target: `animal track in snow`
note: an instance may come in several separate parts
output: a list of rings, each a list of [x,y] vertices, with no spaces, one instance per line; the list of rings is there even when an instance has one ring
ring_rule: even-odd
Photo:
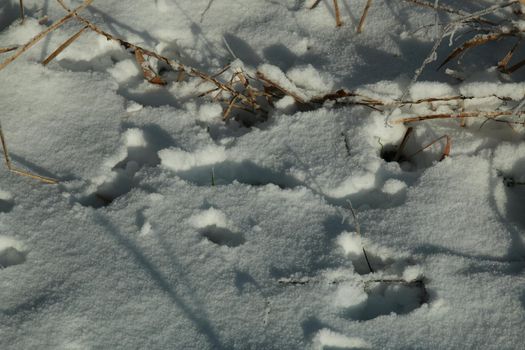
[[[235,181],[254,186],[260,186],[269,184],[273,184],[283,188],[289,188],[301,185],[300,182],[291,176],[273,171],[262,167],[248,160],[240,161],[228,160],[227,151],[222,147],[215,147],[211,146],[203,149],[192,152],[188,152],[178,149],[166,149],[159,152],[163,166],[173,171],[180,177],[197,185],[204,186],[232,184]]]
[[[24,248],[22,244],[18,241],[12,238],[4,236],[0,236],[0,269],[6,268],[14,265],[23,264],[26,260],[27,252]]]
[[[436,137],[425,129],[416,129],[409,127],[399,144],[380,144],[380,157],[387,162],[397,162],[404,171],[415,171],[431,167],[436,161],[440,161],[444,156],[446,148],[446,140],[443,136],[444,142],[437,142],[440,138]]]
[[[340,309],[343,317],[353,320],[364,321],[370,320],[383,315],[397,314],[398,315],[408,314],[428,302],[429,298],[428,293],[422,280],[407,281],[403,280],[379,280],[372,280],[364,281],[364,286],[352,283],[346,283],[339,286],[334,299],[335,306]]]
[[[501,208],[502,213],[506,216],[508,220],[517,224],[525,228],[525,220],[523,217],[523,211],[525,208],[525,158],[523,158],[513,162],[513,164],[503,171],[499,170],[498,174],[502,179],[506,199],[505,200],[506,208]],[[498,151],[496,157],[505,159],[504,156],[505,150],[508,154],[521,153],[505,147],[501,147]]]
[[[242,234],[238,233],[233,230],[233,225],[223,212],[214,208],[210,208],[192,216],[189,220],[190,225],[197,229],[201,235],[211,242],[212,242],[218,245],[222,245],[230,247],[235,247],[243,244],[245,240]]]
[[[408,259],[403,259],[399,260],[388,256],[389,255],[386,251],[382,252],[377,252],[373,249],[364,249],[361,237],[356,232],[342,232],[337,238],[337,243],[343,251],[344,255],[352,261],[355,272],[361,275],[366,275],[375,272],[380,271],[384,273],[393,274],[400,277],[406,271],[412,271],[418,267]],[[407,269],[410,265],[413,269]],[[368,263],[365,257],[365,250]]]
[[[335,270],[327,271],[321,275],[310,277],[300,277],[282,278],[278,280],[279,284],[285,286],[301,286],[319,283],[336,287],[329,299],[337,314],[346,319],[358,321],[367,321],[383,315],[395,314],[400,315],[407,314],[417,309],[429,301],[429,296],[423,279],[419,277],[415,278],[418,274],[414,273],[413,269],[408,268],[403,275],[403,278],[377,278],[359,279],[354,277],[345,270]]]
[[[429,296],[426,289],[424,281],[421,276],[421,271],[419,267],[406,259],[397,260],[389,257],[383,258],[387,253],[375,254],[373,250],[366,250],[369,266],[366,259],[360,237],[355,233],[344,232],[337,237],[337,242],[343,250],[346,257],[351,259],[355,272],[361,275],[369,275],[368,279],[364,279],[364,287],[350,283],[342,284],[337,290],[335,299],[336,305],[343,310],[344,316],[354,320],[369,320],[382,315],[394,314],[406,314],[418,308],[429,301]]]
[[[14,205],[14,201],[11,193],[1,190],[0,191],[0,212],[4,212],[5,213],[9,212],[13,209]]]
[[[167,146],[166,143],[171,143],[171,138],[165,135],[165,132],[154,126],[142,128],[131,128],[125,131],[123,135],[123,148],[121,154],[112,166],[111,171],[108,175],[103,176],[97,180],[98,185],[94,191],[80,200],[83,205],[99,208],[110,204],[117,198],[127,193],[138,185],[135,174],[141,169],[145,167],[154,167],[161,163],[157,154],[158,150]]]

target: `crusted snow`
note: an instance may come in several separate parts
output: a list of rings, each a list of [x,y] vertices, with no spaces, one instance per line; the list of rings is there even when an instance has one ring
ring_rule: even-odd
[[[253,78],[257,69],[292,94],[276,100],[267,120],[246,128],[234,118],[223,122],[223,106],[214,94],[198,98],[215,86],[195,79],[178,80],[178,74],[152,60],[151,66],[168,80],[167,87],[148,84],[132,54],[89,30],[45,67],[39,63],[82,26],[72,19],[0,72],[0,119],[12,161],[17,167],[59,180],[59,185],[49,185],[0,169],[0,349],[522,349],[525,323],[525,150],[523,126],[472,118],[463,125],[456,119],[385,125],[386,113],[391,121],[413,116],[452,113],[459,110],[511,110],[524,96],[523,72],[505,76],[490,66],[508,51],[482,45],[466,53],[454,70],[466,79],[460,82],[435,68],[452,49],[445,44],[415,84],[408,83],[435,41],[435,21],[454,18],[403,2],[373,2],[362,34],[355,34],[356,17],[366,1],[340,2],[344,25],[335,29],[331,0],[311,9],[306,1],[111,0],[95,2],[81,14],[109,32],[214,75],[227,65]],[[0,48],[22,44],[66,14],[56,1],[24,0],[27,18],[21,25],[17,0],[0,2]],[[320,106],[298,106],[295,100],[321,96],[341,88],[385,103],[377,106],[341,106],[329,101]],[[461,93],[469,99],[417,102],[423,99],[455,97]],[[396,154],[409,126],[414,127],[401,153]],[[479,11],[479,3],[464,2],[462,10]],[[450,155],[442,160],[447,136],[452,140]],[[395,104],[405,91],[413,103]],[[458,6],[458,2],[441,0],[440,5]],[[465,40],[457,33],[453,45]]]

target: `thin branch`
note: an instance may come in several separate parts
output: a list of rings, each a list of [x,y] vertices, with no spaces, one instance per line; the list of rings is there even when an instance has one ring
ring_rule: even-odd
[[[75,40],[89,27],[85,26],[69,38],[54,51],[41,63],[45,66],[59,54],[75,41]]]
[[[364,9],[357,29],[357,33],[361,33],[370,7],[371,5],[372,0],[367,0],[367,2]]]
[[[452,51],[452,53],[448,55],[446,59],[440,64],[437,70],[441,69],[441,68],[453,59],[466,51],[472,48],[479,46],[488,42],[497,40],[505,36],[510,36],[516,33],[510,33],[500,32],[498,33],[494,33],[482,35],[478,35],[475,37],[465,42],[459,47]]]
[[[399,162],[400,159],[405,148],[409,138],[413,131],[413,127],[409,127],[406,131],[404,136],[398,148],[394,157],[394,161]]]
[[[202,23],[206,14],[209,10],[211,7],[214,1],[215,0],[209,0],[209,1],[206,7],[201,14],[200,23]]]
[[[284,94],[287,95],[291,96],[296,102],[302,104],[306,104],[306,101],[295,93],[288,90],[281,86],[264,75],[262,72],[258,71],[257,73],[257,77],[264,82],[273,87],[276,88]]]
[[[521,125],[525,125],[525,122],[512,121],[496,119],[495,118],[503,116],[512,116],[516,115],[520,116],[525,114],[525,111],[521,111],[515,114],[513,111],[495,111],[491,112],[477,111],[471,111],[469,112],[465,112],[446,114],[434,114],[418,116],[412,117],[402,118],[392,121],[393,124],[398,124],[416,122],[432,120],[439,119],[452,119],[475,118],[487,118],[491,120],[496,122],[500,122],[510,124]]]
[[[8,152],[6,140],[1,125],[0,127],[0,142],[2,146],[3,153],[5,162],[7,167],[10,172],[23,176],[29,177],[43,182],[49,184],[56,184],[59,182],[53,179],[35,174],[13,167],[11,159]]]
[[[1,48],[0,49],[0,54],[5,53],[16,50],[17,48],[18,50],[18,46],[11,46],[13,47]]]
[[[443,139],[447,140],[444,150],[440,159],[440,161],[449,156],[451,145],[451,138],[447,135],[443,135],[424,146],[420,149],[407,157],[407,159],[409,159],[413,157],[427,149],[436,143]]]
[[[333,0],[334,9],[335,13],[336,25],[337,27],[341,27],[342,25],[341,17],[340,12],[339,6],[338,4],[338,0]]]
[[[309,9],[313,9],[318,6],[321,1],[322,0],[316,0],[310,7]]]
[[[20,12],[21,23],[23,24],[25,19],[24,7],[23,0],[19,0],[19,4]]]
[[[503,58],[503,59],[498,62],[498,67],[501,71],[506,72],[507,72],[507,68],[516,50],[521,43],[522,39],[520,37],[515,44],[507,53]]]
[[[357,216],[357,215],[353,207],[351,202],[348,200],[350,210],[352,214],[354,221],[356,229],[356,232],[359,237],[360,240],[362,240],[362,239],[359,222]],[[370,273],[374,273],[374,271],[370,263],[368,256],[364,247],[364,246],[361,241],[361,243],[363,254],[370,272]]]

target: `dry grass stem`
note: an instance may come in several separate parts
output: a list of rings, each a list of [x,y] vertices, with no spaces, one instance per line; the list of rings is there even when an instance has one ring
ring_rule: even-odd
[[[336,26],[338,27],[342,26],[341,15],[340,16],[340,11],[338,3],[338,0],[333,0],[334,10],[335,14]]]
[[[371,5],[372,0],[367,0],[367,2],[364,9],[357,29],[357,33],[361,33],[367,16],[369,9]]]
[[[0,49],[0,54],[5,53],[16,50],[17,48],[18,50],[18,46],[11,46],[13,47],[1,48]]]
[[[310,9],[313,9],[318,6],[321,1],[322,0],[316,0],[310,7]]]
[[[7,144],[1,126],[0,127],[0,142],[2,146],[5,162],[7,167],[9,171],[18,175],[24,176],[35,179],[48,184],[56,184],[59,182],[53,179],[35,174],[22,170],[15,168],[12,164],[7,147]]]
[[[521,60],[521,61],[515,64],[507,69],[504,70],[505,73],[511,74],[515,72],[517,70],[525,66],[525,60]]]
[[[24,23],[25,17],[24,9],[23,0],[19,0],[20,16],[22,25]]]
[[[438,68],[438,70],[441,68],[453,59],[468,50],[474,47],[479,46],[488,42],[497,40],[505,36],[510,36],[517,33],[498,32],[500,33],[493,33],[489,34],[479,35],[467,41],[462,45],[454,50],[449,55]]]
[[[413,157],[422,152],[443,139],[446,139],[446,143],[439,161],[441,161],[450,155],[451,147],[451,139],[448,135],[444,135],[440,137],[431,142],[409,156],[406,158],[409,159]]]
[[[413,127],[409,127],[406,131],[402,140],[397,150],[393,160],[397,162],[401,159],[402,155],[407,143],[409,138],[413,131]]]
[[[498,62],[498,67],[500,71],[507,72],[507,69],[508,65],[514,54],[521,42],[521,38],[520,37],[514,46],[509,50],[503,59]]]
[[[236,101],[237,97],[235,96],[231,98],[230,102],[229,102],[227,107],[223,114],[223,119],[224,121],[228,120],[228,119]]]
[[[513,111],[468,111],[470,112],[465,112],[445,114],[434,114],[418,116],[412,117],[402,118],[392,121],[392,124],[397,124],[408,123],[432,120],[441,119],[452,119],[475,118],[485,118],[492,121],[510,124],[521,125],[525,126],[525,122],[523,122],[512,120],[507,120],[495,119],[499,117],[509,116],[513,116],[517,115],[520,116],[525,115],[525,111],[521,111],[515,114]]]
[[[79,30],[79,31],[69,38],[54,51],[41,63],[45,66],[59,54],[75,41],[75,40],[89,27],[85,26],[83,28]]]
[[[72,14],[79,20],[95,32],[109,40],[114,41],[121,45],[125,50],[130,51],[134,54],[139,51],[142,56],[149,56],[165,63],[174,70],[179,72],[179,79],[183,79],[183,75],[187,75],[201,79],[214,85],[224,92],[229,94],[237,100],[248,106],[252,107],[254,111],[258,111],[262,109],[255,100],[235,90],[234,87],[222,82],[215,77],[209,75],[194,68],[186,66],[178,62],[161,55],[155,52],[116,37],[109,33],[101,29],[85,18],[76,13],[74,13],[66,6],[62,0],[57,0],[65,10],[70,12]],[[156,83],[157,79],[153,81],[147,80],[153,83]]]
[[[277,83],[266,77],[263,73],[259,72],[257,72],[257,77],[266,84],[267,87],[270,87],[275,88],[281,92],[285,95],[291,96],[297,103],[302,104],[306,104],[306,101],[295,93],[288,90],[281,86]]]
[[[339,7],[338,0],[333,0],[334,12],[336,22],[336,26],[338,27],[342,26],[341,16]],[[321,0],[316,0],[309,8],[310,10],[315,8],[320,4]]]
[[[358,220],[357,215],[349,199],[348,201],[349,207],[353,218],[356,229],[356,233],[361,241],[361,246],[365,260],[369,269],[370,273],[374,273],[374,270],[371,265],[367,254],[363,244],[362,243],[362,239],[359,221]]]

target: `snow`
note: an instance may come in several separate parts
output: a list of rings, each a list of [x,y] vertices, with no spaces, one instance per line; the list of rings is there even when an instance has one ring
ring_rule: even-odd
[[[167,149],[159,151],[159,156],[161,159],[161,164],[165,167],[174,171],[180,171],[189,170],[196,167],[200,167],[215,164],[226,160],[227,158],[225,150],[223,147],[208,146],[200,150],[193,152],[188,152],[178,149]]]
[[[46,66],[39,63],[83,26],[72,19],[0,71],[1,125],[14,166],[59,181],[53,186],[0,168],[0,349],[17,349],[522,349],[525,320],[525,167],[524,127],[474,117],[398,123],[401,118],[479,111],[513,111],[525,94],[522,71],[504,75],[494,67],[515,43],[510,37],[469,50],[440,70],[435,70],[451,51],[472,36],[459,26],[449,47],[446,39],[416,82],[410,81],[435,44],[437,27],[457,17],[405,2],[373,2],[362,34],[354,33],[365,1],[339,2],[343,26],[336,29],[332,1],[324,1],[309,11],[310,1],[108,0],[95,2],[81,14],[112,34],[213,75],[230,63],[230,72],[244,72],[255,88],[257,71],[286,91],[271,104],[261,97],[257,100],[270,113],[251,119],[249,127],[234,113],[224,122],[224,105],[214,93],[199,97],[216,86],[187,76],[182,80],[164,64],[147,58],[149,65],[169,83],[163,87],[146,82],[132,53],[88,30]],[[0,48],[22,44],[66,14],[56,1],[24,0],[27,18],[21,25],[17,0],[0,3]],[[482,3],[429,0],[429,4],[457,7],[471,13],[500,2],[492,0]],[[359,96],[316,104],[301,103],[342,88]],[[523,27],[523,20],[507,8],[490,17],[515,16],[508,26]],[[383,102],[372,106],[350,104],[364,99]],[[509,116],[506,120],[523,121],[523,116]],[[0,53],[0,62],[13,53]]]

